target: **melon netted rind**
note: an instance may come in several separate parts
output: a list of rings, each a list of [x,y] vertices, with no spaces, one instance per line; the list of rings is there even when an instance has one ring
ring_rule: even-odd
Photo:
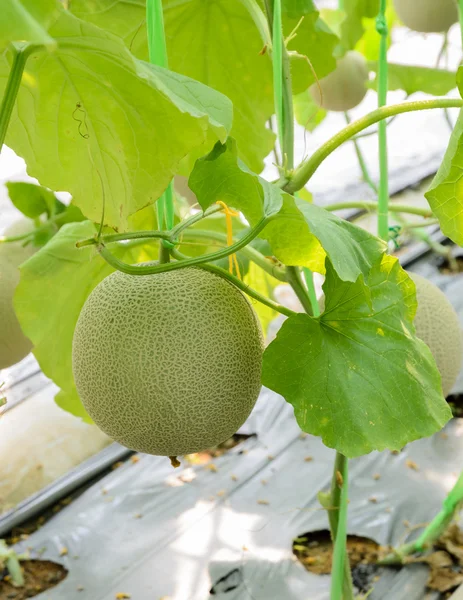
[[[429,33],[434,32],[438,33],[447,32],[452,25],[458,21],[459,17],[458,12],[458,8],[456,0],[394,0],[394,6],[398,16],[405,26],[417,32]]]
[[[19,271],[15,265],[8,262],[4,256],[0,256],[0,370],[12,366],[27,356],[32,348],[32,344],[22,331],[14,310],[13,303],[13,298],[16,287],[19,283],[20,275]]]
[[[443,292],[435,285],[425,278],[415,273],[409,273],[415,284],[418,306],[415,321],[416,335],[428,345],[435,360],[441,376],[443,393],[445,397],[450,393],[457,379],[462,366],[463,350],[461,327],[457,313]]]
[[[117,271],[104,279],[93,291],[83,307],[76,326],[73,342],[73,370],[78,393],[87,411],[97,425],[112,438],[131,449],[156,455],[175,456],[196,452],[221,443],[235,433],[250,414],[260,391],[263,339],[258,320],[250,304],[239,290],[219,276],[198,268],[186,268],[147,276],[131,276]]]
[[[330,111],[343,112],[351,109],[357,106],[362,101],[366,94],[367,90],[366,84],[368,80],[368,69],[365,57],[357,51],[348,51],[337,63],[336,69],[309,88],[310,93],[314,101],[318,106]]]

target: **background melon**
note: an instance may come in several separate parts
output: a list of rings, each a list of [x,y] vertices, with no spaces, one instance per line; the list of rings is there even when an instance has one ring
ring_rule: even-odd
[[[11,264],[18,266],[32,256],[38,249],[32,242],[25,244],[24,241],[1,243],[0,246],[0,260],[6,260]],[[9,237],[14,237],[23,235],[32,231],[35,229],[35,223],[30,219],[23,218],[18,220],[3,232],[2,236]]]
[[[343,112],[351,109],[360,104],[367,92],[366,83],[368,79],[368,73],[367,62],[363,55],[355,51],[349,51],[337,62],[337,66],[335,70],[309,88],[310,93],[315,103],[319,106],[330,111],[339,111]]]
[[[110,275],[95,288],[85,303],[76,326],[73,343],[73,370],[78,393],[88,413],[99,427],[111,437],[131,449],[158,455],[175,456],[200,451],[226,440],[241,426],[251,412],[260,391],[263,339],[258,320],[250,304],[239,290],[215,274],[196,268],[187,268],[148,276],[132,276],[117,272]]]
[[[13,307],[13,297],[20,278],[18,266],[30,257],[38,249],[32,244],[25,246],[19,241],[0,244],[0,369],[6,368],[15,364],[27,356],[32,348],[32,344],[22,331]],[[27,219],[21,219],[4,232],[4,236],[18,236],[33,230],[34,223]]]
[[[456,0],[394,0],[394,6],[398,16],[407,27],[415,31],[422,32],[445,32],[459,19],[457,3]]]
[[[409,273],[416,286],[416,290],[418,305],[417,313],[415,319],[416,334],[429,346],[441,375],[444,397],[450,393],[458,377],[462,364],[463,350],[461,326],[456,312],[443,292],[435,285],[420,275],[413,273]]]

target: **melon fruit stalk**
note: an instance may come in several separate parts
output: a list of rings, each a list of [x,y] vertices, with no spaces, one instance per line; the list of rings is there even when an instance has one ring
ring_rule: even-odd
[[[38,249],[31,243],[25,246],[23,241],[0,243],[0,370],[13,365],[25,358],[32,348],[32,344],[22,331],[14,310],[13,303],[14,292],[20,280],[19,265],[27,260]],[[5,237],[15,237],[30,232],[35,228],[32,220],[21,219],[4,232]]]
[[[439,33],[447,32],[452,25],[458,21],[459,17],[457,4],[456,0],[394,0],[394,6],[398,16],[406,27],[415,31],[426,33],[434,32]]]
[[[408,273],[415,283],[418,306],[415,321],[416,335],[428,345],[435,360],[441,376],[443,393],[445,397],[450,393],[458,377],[462,365],[463,349],[461,327],[457,313],[443,292],[435,285],[424,277],[414,273]]]
[[[197,452],[219,444],[233,435],[248,417],[257,399],[261,386],[263,338],[257,316],[248,301],[238,289],[220,277],[200,268],[185,268],[146,276],[136,276],[115,272],[103,280],[88,297],[77,322],[73,342],[73,370],[78,393],[89,415],[100,428],[112,438],[131,449],[156,455],[175,456]]]
[[[367,91],[366,84],[368,80],[368,73],[367,62],[363,55],[355,51],[348,51],[337,63],[336,69],[310,87],[309,91],[314,101],[318,106],[330,111],[345,112],[355,107],[362,101],[365,96]]]

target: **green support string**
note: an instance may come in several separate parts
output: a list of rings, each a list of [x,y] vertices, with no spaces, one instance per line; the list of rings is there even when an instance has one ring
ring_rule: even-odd
[[[283,144],[284,136],[283,94],[283,37],[281,15],[281,0],[275,0],[273,7],[273,26],[272,30],[273,36],[273,73],[274,95],[274,103],[277,122],[278,136],[281,144]],[[284,153],[282,147],[283,162],[284,164]]]
[[[313,272],[308,268],[304,267],[303,270],[304,275],[308,291],[308,293],[312,309],[312,313],[314,317],[319,317],[321,313],[320,312],[319,304],[316,296],[316,292],[313,279]]]
[[[388,238],[388,212],[389,196],[388,173],[387,136],[386,123],[383,119],[378,125],[379,162],[380,172],[380,177],[378,195],[378,236],[387,242]],[[378,108],[385,106],[387,102],[388,80],[387,48],[388,36],[388,30],[386,16],[387,0],[380,0],[380,10],[376,22],[376,29],[380,36],[380,46],[378,66]]]
[[[146,7],[147,37],[148,41],[149,59],[152,64],[166,68],[168,68],[168,63],[164,24],[162,0],[147,0]],[[173,192],[172,181],[164,193],[158,200],[156,206],[157,210],[158,226],[161,230],[166,224],[166,229],[171,230],[174,224],[174,213]],[[164,247],[170,247],[168,242],[163,239],[162,243]]]

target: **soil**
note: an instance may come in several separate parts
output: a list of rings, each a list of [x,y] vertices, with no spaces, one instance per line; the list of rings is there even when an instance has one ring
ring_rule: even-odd
[[[447,258],[441,258],[438,263],[438,267],[440,272],[447,275],[454,275],[458,274],[463,273],[463,256],[458,255],[454,257],[453,264],[451,264]]]
[[[377,579],[379,568],[375,563],[390,550],[381,546],[371,539],[353,535],[347,537],[347,549],[352,570],[353,581],[360,593],[367,593]],[[331,574],[333,547],[329,531],[321,530],[304,534],[293,541],[293,553],[308,571],[317,574]]]
[[[25,560],[20,562],[23,570],[25,581],[25,586],[20,588],[16,587],[9,581],[8,572],[5,570],[0,572],[0,600],[25,600],[33,597],[58,585],[67,575],[67,570],[62,566],[54,562],[43,560]]]
[[[419,563],[429,565],[429,574],[427,585],[427,589],[440,592],[444,598],[448,597],[459,585],[463,584],[463,532],[456,523],[452,523],[445,532],[435,543],[431,552],[417,556],[409,556],[404,559],[403,565]],[[370,590],[379,578],[381,566],[376,564],[390,552],[391,548],[381,546],[371,539],[357,536],[348,536],[347,543],[347,549],[351,566],[353,582],[360,593],[365,594]],[[293,552],[297,558],[307,570],[313,573],[322,575],[331,573],[333,547],[329,531],[323,530],[304,534],[293,541]]]
[[[446,399],[452,411],[453,417],[459,418],[463,417],[463,394],[455,394],[450,396]]]
[[[463,533],[456,523],[452,523],[445,532],[434,545],[434,551],[427,555],[414,558],[412,556],[405,561],[408,563],[414,563],[419,562],[428,564],[430,568],[429,577],[427,583],[427,588],[444,593],[450,593],[457,587],[463,583]]]

